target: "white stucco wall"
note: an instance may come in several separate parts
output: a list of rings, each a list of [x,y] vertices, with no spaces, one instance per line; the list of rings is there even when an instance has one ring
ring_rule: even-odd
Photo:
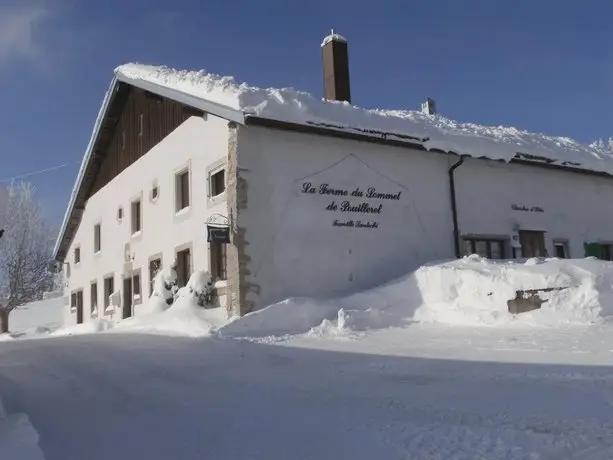
[[[240,210],[239,225],[246,229],[246,253],[249,258],[247,282],[253,284],[247,297],[258,308],[291,296],[330,296],[359,290],[378,285],[432,260],[451,257],[453,253],[453,239],[447,170],[457,158],[399,148],[320,136],[273,130],[251,126],[240,130],[238,162],[241,177],[246,181],[248,198],[247,209]],[[341,212],[341,205],[346,199],[356,206],[364,202],[376,208],[381,206],[381,212],[372,214]],[[315,188],[327,183],[331,188],[347,190],[350,195],[345,197],[302,192],[308,182]],[[366,195],[369,187],[375,187],[378,192],[401,195],[399,200],[368,199]],[[377,223],[377,228],[338,227],[333,225],[334,220]],[[357,187],[364,196],[350,196]],[[335,210],[325,209],[333,202],[339,207]]]
[[[255,127],[241,129],[239,145],[239,168],[247,186],[248,208],[240,211],[239,225],[246,230],[248,264],[246,279],[249,291],[246,298],[259,308],[291,296],[330,296],[361,290],[379,284],[417,268],[424,263],[455,256],[448,177],[448,169],[459,158],[435,153]],[[555,255],[554,240],[566,240],[569,257],[584,257],[584,242],[613,242],[613,215],[605,211],[613,198],[613,179],[529,166],[472,159],[468,159],[456,172],[456,191],[460,237],[498,237],[505,240],[506,257],[512,257],[511,240],[517,230],[544,231],[546,248],[550,255]],[[355,205],[365,202],[374,207],[383,206],[380,215],[342,212],[340,206],[345,199]],[[365,193],[370,186],[389,194],[401,193],[399,200],[382,200],[350,195],[357,187]],[[333,221],[359,220],[378,223],[376,228],[336,227]],[[349,196],[321,195],[317,189],[322,184],[349,191]],[[307,182],[315,189],[315,193],[303,193]],[[325,209],[333,202],[340,207],[333,210]]]
[[[192,269],[197,270],[209,270],[208,244],[206,240],[206,219],[216,212],[227,216],[227,206],[224,194],[212,201],[208,199],[207,171],[212,164],[225,165],[228,151],[228,134],[227,121],[209,115],[205,118],[191,117],[146,154],[125,170],[88,200],[81,223],[68,252],[66,260],[70,265],[67,291],[68,295],[76,289],[83,289],[85,322],[90,318],[90,286],[93,280],[98,280],[98,294],[99,314],[103,309],[103,278],[110,274],[114,275],[115,290],[123,289],[124,259],[124,245],[129,242],[134,259],[132,265],[133,271],[140,268],[143,298],[142,305],[136,305],[134,311],[136,316],[148,302],[149,284],[149,260],[161,253],[163,266],[168,267],[174,262],[177,249],[189,246],[192,251]],[[191,195],[189,209],[175,213],[175,173],[189,166]],[[142,232],[137,236],[131,236],[131,202],[141,196],[142,222]],[[102,247],[100,253],[94,255],[94,224],[102,223]],[[71,312],[69,305],[66,309],[65,323],[72,324],[76,323],[76,313]],[[81,261],[78,265],[74,263],[74,249],[77,245],[81,248]],[[154,202],[150,198],[154,183],[159,187],[159,196]],[[123,207],[124,216],[120,223],[117,216],[119,206]],[[121,319],[121,308],[117,308],[112,319]]]
[[[456,189],[460,229],[462,234],[494,235],[510,237],[514,229],[545,231],[545,243],[549,254],[554,256],[553,239],[567,239],[571,257],[584,257],[584,242],[613,241],[613,214],[606,211],[613,198],[613,179],[513,164],[491,162],[469,159],[456,172]],[[513,205],[524,209],[541,208],[542,212],[514,210]]]

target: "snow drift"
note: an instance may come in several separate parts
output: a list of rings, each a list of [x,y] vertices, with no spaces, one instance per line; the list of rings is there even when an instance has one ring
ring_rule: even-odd
[[[195,272],[186,286],[176,291],[171,286],[172,277],[168,274],[158,273],[154,289],[150,310],[116,324],[101,319],[58,331],[54,335],[69,335],[110,330],[114,332],[138,332],[199,337],[215,335],[221,338],[279,337],[307,333],[318,336],[350,336],[367,330],[406,326],[415,322],[470,326],[499,326],[510,325],[539,326],[586,325],[604,322],[613,315],[613,263],[590,258],[569,260],[551,259],[531,259],[524,261],[493,261],[474,255],[462,259],[425,265],[414,272],[373,289],[340,298],[330,299],[290,298],[244,316],[227,319],[225,309],[200,305],[201,300],[212,284],[207,272]],[[537,294],[544,301],[540,309],[515,315],[508,312],[508,302],[521,290],[542,290],[551,288],[560,289]]]
[[[28,416],[24,414],[15,414],[7,415],[0,400],[0,458],[8,460],[45,460],[44,454],[38,445],[39,435],[30,422]]]
[[[529,325],[556,326],[574,324],[590,324],[602,322],[613,314],[613,263],[590,258],[573,260],[545,259],[530,259],[526,261],[492,261],[473,255],[462,259],[423,266],[415,272],[376,288],[342,298],[323,301],[308,299],[289,299],[235,320],[219,329],[220,335],[229,337],[250,336],[255,337],[302,333],[309,331],[310,335],[346,335],[351,332],[405,325],[416,322],[472,326],[495,325]],[[509,313],[507,302],[516,297],[517,290],[564,288],[560,290],[538,294],[544,301],[540,309],[516,315]]]
[[[552,326],[563,324],[587,324],[600,322],[613,315],[613,263],[590,258],[573,260],[547,259],[530,259],[524,262],[506,261],[502,262],[492,261],[474,255],[460,260],[420,268],[413,276],[422,299],[421,303],[416,309],[412,317],[415,321],[473,325],[518,324],[530,324]],[[513,315],[508,312],[507,301],[515,297],[517,290],[543,289],[544,288],[566,288],[562,290],[538,294],[546,301],[539,310]]]

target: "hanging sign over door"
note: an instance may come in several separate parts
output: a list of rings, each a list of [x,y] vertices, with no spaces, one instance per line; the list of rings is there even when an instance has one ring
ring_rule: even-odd
[[[220,243],[230,243],[230,231],[229,226],[223,226],[207,224],[207,242]]]

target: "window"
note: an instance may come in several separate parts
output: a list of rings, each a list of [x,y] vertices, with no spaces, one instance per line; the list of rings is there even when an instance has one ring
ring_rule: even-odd
[[[554,241],[554,252],[555,257],[560,258],[568,258],[569,251],[568,250],[568,241],[559,240],[558,241]]]
[[[222,243],[210,243],[210,255],[211,271],[211,275],[215,281],[220,280],[227,280],[226,255],[226,244]]]
[[[131,222],[132,234],[134,234],[141,231],[142,227],[141,201],[140,200],[132,202],[131,207]]]
[[[123,218],[123,209],[121,206],[118,208],[117,215],[117,219],[121,222]]]
[[[152,260],[149,262],[149,276],[150,290],[149,294],[150,296],[153,292],[155,278],[158,273],[161,269],[162,267],[162,263],[161,258],[157,258]]]
[[[585,253],[585,257],[594,257],[598,258],[602,260],[606,260],[610,261],[613,254],[612,244],[608,243],[585,243],[584,246]]]
[[[92,317],[97,315],[98,299],[98,295],[97,282],[93,282],[90,287],[90,314]]]
[[[101,224],[96,224],[94,227],[94,252],[96,253],[100,251],[101,249]]]
[[[80,263],[81,258],[81,254],[80,247],[76,247],[74,250],[74,263],[76,264]]]
[[[191,273],[191,253],[190,249],[187,249],[177,252],[176,263],[177,283],[179,287],[185,286],[189,280]]]
[[[133,274],[133,292],[135,297],[138,296],[140,297],[141,293],[141,283],[140,272]]]
[[[210,196],[213,197],[217,196],[225,192],[226,187],[225,178],[225,169],[221,169],[216,172],[210,176]]]
[[[153,186],[151,193],[151,198],[152,200],[156,200],[158,198],[159,194],[159,188],[156,184],[156,186]]]
[[[176,212],[186,208],[190,205],[189,186],[189,172],[190,171],[186,170],[176,175],[175,181],[176,185]]]
[[[476,254],[482,257],[490,259],[504,259],[504,240],[488,239],[464,238],[464,255]]]
[[[104,304],[105,310],[110,304],[110,297],[114,292],[114,278],[115,277],[111,276],[104,279]]]

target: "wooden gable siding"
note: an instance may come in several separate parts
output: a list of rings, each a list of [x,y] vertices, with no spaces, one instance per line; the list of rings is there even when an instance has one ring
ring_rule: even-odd
[[[119,174],[144,155],[191,116],[202,116],[202,112],[198,110],[169,99],[161,97],[134,87],[130,87],[124,106],[109,137],[108,144],[101,148],[102,152],[100,168],[89,194],[88,198],[97,192]],[[141,114],[142,116],[142,133],[141,130]]]

